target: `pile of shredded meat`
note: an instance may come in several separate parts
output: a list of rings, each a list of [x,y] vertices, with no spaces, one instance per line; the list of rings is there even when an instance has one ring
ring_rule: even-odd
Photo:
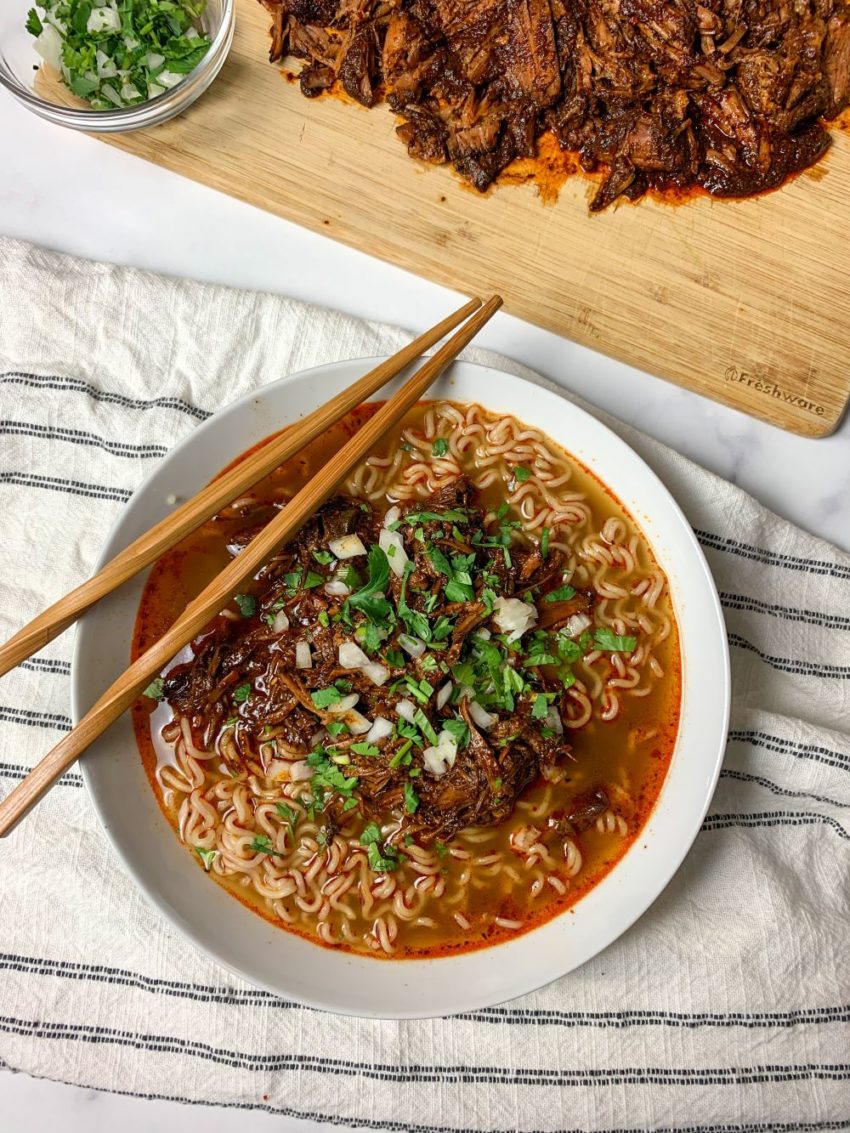
[[[340,83],[350,96],[369,108],[384,97],[402,120],[396,131],[412,157],[438,164],[449,162],[474,186],[483,191],[515,158],[535,156],[537,136],[549,130],[564,150],[576,152],[582,169],[604,173],[590,207],[598,211],[622,195],[636,200],[649,188],[685,188],[696,184],[719,196],[745,196],[771,188],[819,159],[830,142],[820,120],[834,118],[850,103],[850,0],[432,0],[260,0],[273,15],[271,60],[294,56],[304,61],[299,83],[309,98]]]
[[[460,481],[433,497],[386,513],[344,496],[331,500],[264,568],[230,613],[218,617],[193,645],[193,658],[170,669],[161,692],[177,715],[188,719],[196,743],[231,760],[262,759],[266,771],[285,752],[286,774],[310,780],[315,799],[331,825],[356,804],[367,819],[402,815],[406,831],[424,845],[449,838],[463,826],[497,824],[509,816],[522,790],[571,754],[564,732],[565,693],[572,682],[570,663],[592,648],[635,649],[633,638],[608,640],[591,633],[594,594],[565,585],[561,557],[543,546],[516,543],[516,525],[500,514],[488,524],[468,482]],[[256,514],[230,535],[230,552],[237,555],[258,530]],[[608,802],[599,790],[590,805],[591,820]],[[229,728],[234,742],[221,743]]]

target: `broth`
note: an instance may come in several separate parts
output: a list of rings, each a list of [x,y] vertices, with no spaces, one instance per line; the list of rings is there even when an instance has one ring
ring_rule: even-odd
[[[475,502],[486,515],[485,530],[509,521],[514,557],[531,556],[546,538],[548,559],[563,559],[557,585],[593,596],[582,656],[569,665],[571,685],[558,692],[564,737],[548,736],[549,746],[571,744],[572,754],[546,764],[520,792],[511,813],[493,825],[466,825],[444,840],[415,836],[416,813],[377,814],[384,827],[374,858],[394,868],[372,869],[363,839],[376,819],[368,799],[328,820],[303,802],[312,799],[311,781],[289,778],[303,763],[267,725],[256,743],[247,738],[255,723],[248,701],[215,725],[175,714],[167,700],[141,699],[133,708],[134,727],[147,773],[165,815],[204,868],[236,897],[278,925],[326,944],[380,956],[427,957],[488,946],[533,928],[568,908],[600,880],[639,837],[663,785],[678,731],[681,687],[678,636],[665,579],[638,527],[616,498],[582,466],[537,430],[469,404],[422,402],[342,486],[348,495],[384,512],[392,505],[431,498],[466,475],[476,489]],[[361,407],[162,558],[151,571],[141,602],[133,642],[134,658],[160,636],[191,600],[230,560],[229,544],[254,522],[263,522],[317,472],[379,406]],[[233,602],[208,629],[238,643],[246,612]],[[413,744],[409,791],[431,782],[422,752]],[[621,644],[634,636],[632,650],[596,648],[600,629]],[[167,672],[198,662],[205,634]],[[469,721],[469,703],[451,700],[441,712]],[[264,677],[253,686],[247,700],[265,703]],[[536,704],[543,683],[517,697]],[[302,590],[295,586],[288,610],[297,612]],[[464,695],[447,670],[451,698]],[[262,580],[255,587],[259,610],[266,600]],[[428,653],[445,664],[436,644]]]

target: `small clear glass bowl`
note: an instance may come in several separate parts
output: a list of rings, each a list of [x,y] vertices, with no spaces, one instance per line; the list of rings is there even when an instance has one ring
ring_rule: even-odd
[[[211,46],[201,61],[181,82],[152,99],[136,105],[106,110],[94,110],[70,91],[55,72],[40,69],[41,60],[34,48],[34,39],[25,29],[26,16],[34,0],[0,0],[0,86],[5,87],[21,104],[48,121],[77,130],[95,133],[125,132],[166,122],[184,110],[203,93],[219,73],[232,44],[235,22],[235,0],[208,0],[200,22],[202,30],[212,39]]]

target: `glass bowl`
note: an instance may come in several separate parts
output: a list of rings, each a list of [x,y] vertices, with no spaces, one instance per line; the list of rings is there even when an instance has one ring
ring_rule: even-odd
[[[235,0],[208,0],[199,24],[213,42],[205,56],[179,83],[158,96],[136,105],[106,110],[96,110],[74,95],[64,84],[56,72],[41,67],[41,60],[34,47],[34,39],[25,28],[26,16],[34,0],[1,0],[0,5],[0,82],[21,104],[48,121],[77,130],[95,133],[123,132],[160,124],[179,114],[202,94],[217,76],[227,56],[233,39],[235,20]]]

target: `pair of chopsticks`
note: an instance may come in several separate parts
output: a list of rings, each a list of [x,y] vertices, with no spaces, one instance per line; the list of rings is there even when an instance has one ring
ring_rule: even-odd
[[[291,428],[210,484],[126,548],[93,577],[40,614],[0,648],[0,677],[37,651],[72,624],[87,609],[144,568],[338,421],[471,315],[472,317],[424,364],[263,529],[194,600],[170,629],[109,687],[79,722],[0,803],[0,837],[5,837],[42,798],[63,772],[134,702],[153,677],[218,614],[247,578],[252,577],[275,549],[294,536],[389,429],[393,428],[503,303],[495,294],[482,306],[481,299],[473,299]]]

